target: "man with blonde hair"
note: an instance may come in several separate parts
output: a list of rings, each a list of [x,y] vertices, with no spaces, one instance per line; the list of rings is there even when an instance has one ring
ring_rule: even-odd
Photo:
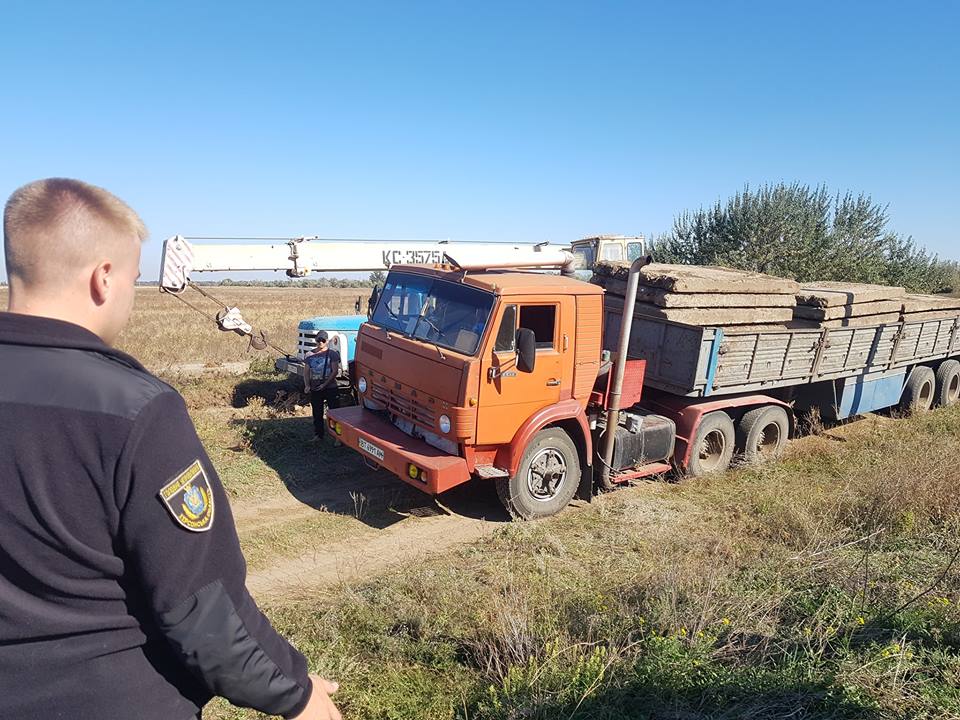
[[[245,588],[245,567],[226,494],[201,444],[179,394],[146,371],[135,359],[113,348],[133,309],[144,225],[133,209],[105,190],[76,180],[55,178],[33,182],[12,193],[3,213],[4,248],[9,284],[9,309],[0,318],[0,717],[183,720],[196,717],[213,694],[266,713],[307,720],[341,718],[329,697],[337,685],[308,674],[306,659],[271,627]]]

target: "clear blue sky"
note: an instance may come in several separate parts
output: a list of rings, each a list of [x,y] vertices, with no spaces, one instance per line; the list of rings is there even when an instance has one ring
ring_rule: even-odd
[[[960,3],[893,2],[453,2],[53,2],[6,0],[0,27],[2,110],[0,114],[0,193],[5,197],[23,182],[48,175],[74,176],[110,188],[140,211],[153,233],[142,262],[145,276],[155,277],[161,240],[169,234],[299,235],[561,242],[594,233],[656,234],[668,229],[675,214],[728,196],[746,184],[795,180],[866,192],[890,207],[892,226],[948,258],[960,258]]]

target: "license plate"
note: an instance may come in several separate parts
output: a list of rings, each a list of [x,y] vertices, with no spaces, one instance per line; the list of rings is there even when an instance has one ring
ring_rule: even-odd
[[[363,450],[379,460],[384,461],[384,450],[361,437],[358,440],[359,448]]]

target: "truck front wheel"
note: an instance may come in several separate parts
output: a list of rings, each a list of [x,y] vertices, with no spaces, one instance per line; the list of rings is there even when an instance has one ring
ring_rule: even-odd
[[[514,477],[497,479],[496,486],[499,498],[512,517],[517,519],[530,520],[554,515],[567,506],[574,496],[580,483],[580,459],[575,444],[565,432],[558,428],[547,428],[537,433],[524,452]]]

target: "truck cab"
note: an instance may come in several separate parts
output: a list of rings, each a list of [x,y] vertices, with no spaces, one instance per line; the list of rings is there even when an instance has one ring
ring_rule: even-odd
[[[638,258],[646,255],[646,245],[644,236],[606,235],[599,235],[578,240],[571,243],[570,250],[576,258],[579,279],[588,279],[591,271],[598,262],[632,262]]]
[[[552,514],[566,505],[575,494],[592,458],[592,440],[586,411],[600,365],[603,301],[602,288],[563,275],[499,270],[469,271],[448,266],[399,266],[391,269],[372,317],[359,329],[354,364],[360,406],[332,410],[327,418],[332,430],[344,443],[420,490],[436,495],[476,476],[498,480],[502,499],[523,461],[530,467],[524,479],[524,498],[505,498],[508,509],[519,503],[518,514],[525,517]],[[561,429],[565,452],[552,451],[548,442],[532,461],[528,454],[538,438],[557,433]]]
[[[302,375],[302,357],[315,347],[315,338],[318,331],[325,331],[330,338],[331,346],[339,351],[344,360],[342,371],[344,383],[349,376],[348,369],[354,360],[358,333],[361,325],[368,319],[365,314],[338,316],[324,316],[300,320],[298,327],[298,344],[296,357],[278,359],[275,364],[277,370],[298,376]],[[645,254],[646,244],[643,236],[599,235],[576,240],[570,244],[569,249],[575,259],[575,277],[585,281],[589,279],[597,262],[630,262]],[[371,303],[375,304],[379,288],[374,291]],[[362,304],[359,299],[357,304],[358,312]]]

